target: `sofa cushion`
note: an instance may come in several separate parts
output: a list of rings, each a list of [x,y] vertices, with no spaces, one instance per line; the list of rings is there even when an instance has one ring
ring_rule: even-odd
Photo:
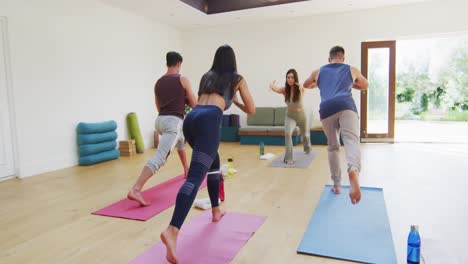
[[[279,107],[275,108],[275,114],[274,119],[275,117],[274,124],[276,126],[284,126],[285,122],[285,117],[287,109],[287,107]]]
[[[266,126],[250,126],[246,127],[243,127],[239,128],[239,131],[258,131],[267,132],[270,127]]]
[[[310,130],[313,131],[323,131],[322,124],[320,123],[316,123],[314,124],[313,124]]]
[[[273,126],[274,122],[274,108],[272,107],[257,107],[256,109],[256,113],[252,115],[248,115],[247,120],[247,125],[252,126]]]
[[[281,131],[279,132],[284,132],[284,126],[276,126],[272,127],[268,127],[268,131],[276,132]],[[296,126],[293,131],[294,132],[299,132],[299,127]]]

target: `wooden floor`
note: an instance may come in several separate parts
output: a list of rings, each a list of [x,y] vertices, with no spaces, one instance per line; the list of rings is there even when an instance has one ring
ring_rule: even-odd
[[[25,179],[14,179],[0,182],[0,263],[126,263],[159,241],[159,234],[168,224],[173,211],[173,207],[145,222],[135,221],[91,215],[90,213],[124,197],[146,161],[154,153],[152,148],[144,154],[133,157],[123,157],[118,160],[89,167],[75,167]],[[362,145],[363,161],[361,185],[383,187],[397,255],[400,263],[405,263],[406,238],[411,224],[419,224],[423,243],[427,241],[435,242],[460,263],[468,263],[467,241],[468,203],[467,195],[468,179],[468,145],[395,144],[391,145],[368,144]],[[227,210],[268,216],[266,221],[236,257],[232,263],[347,263],[336,260],[296,254],[296,250],[320,196],[323,186],[329,182],[326,148],[317,147],[321,152],[307,170],[274,168],[265,167],[271,161],[259,161],[258,156],[258,146],[242,146],[232,143],[223,143],[220,148],[221,157],[224,162],[230,154],[234,157],[237,175],[226,183],[226,202],[221,206]],[[147,188],[181,173],[177,155],[171,155],[167,164],[147,183]],[[265,151],[281,154],[283,147],[267,147]],[[202,211],[191,209],[188,220]],[[197,197],[207,197],[207,190],[202,190]]]

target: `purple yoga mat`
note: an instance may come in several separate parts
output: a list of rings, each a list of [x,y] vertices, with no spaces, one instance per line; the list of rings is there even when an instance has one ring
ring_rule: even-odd
[[[140,204],[135,201],[124,199],[97,211],[96,211],[91,214],[122,218],[145,221],[175,204],[176,197],[178,192],[185,180],[182,175],[181,175],[162,183],[142,192],[144,199],[152,203],[148,206],[140,206]],[[200,190],[206,186],[206,177],[199,188]]]
[[[219,264],[230,263],[235,256],[266,219],[266,217],[232,212],[227,212],[225,216],[217,223],[211,222],[211,211],[207,211],[195,217],[183,226],[179,234],[177,242],[177,255],[179,264]],[[146,264],[167,263],[166,258],[166,250],[163,242],[158,243],[130,262],[130,264]]]

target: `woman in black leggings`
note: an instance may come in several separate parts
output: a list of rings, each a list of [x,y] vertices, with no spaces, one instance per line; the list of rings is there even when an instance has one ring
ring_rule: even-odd
[[[245,79],[237,73],[236,59],[233,49],[226,44],[217,49],[211,69],[202,76],[198,93],[199,97],[197,106],[189,113],[185,119],[183,127],[184,136],[193,150],[187,179],[180,189],[177,195],[175,209],[169,226],[161,234],[161,240],[165,244],[167,252],[166,258],[169,263],[177,263],[176,244],[178,233],[189,211],[196,196],[198,189],[204,178],[208,173],[207,185],[212,208],[212,222],[218,222],[224,214],[220,209],[218,204],[220,173],[220,164],[218,150],[220,139],[220,130],[223,114],[233,103],[247,114],[253,114],[256,109]],[[239,92],[243,103],[238,101],[237,92]]]

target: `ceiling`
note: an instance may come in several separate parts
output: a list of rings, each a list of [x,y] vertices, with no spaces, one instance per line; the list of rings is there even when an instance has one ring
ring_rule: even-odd
[[[250,21],[257,21],[282,18],[308,16],[313,15],[344,12],[369,9],[381,7],[401,5],[423,2],[428,2],[432,0],[311,0],[242,10],[208,15],[189,5],[178,0],[98,0],[105,3],[149,18],[162,23],[167,24],[181,30],[190,30],[198,28],[206,27]],[[264,0],[264,2],[275,2],[278,0]]]
[[[238,0],[234,1],[218,0],[179,0],[207,14],[214,14],[241,10],[255,8],[277,5],[305,1],[309,0]]]

